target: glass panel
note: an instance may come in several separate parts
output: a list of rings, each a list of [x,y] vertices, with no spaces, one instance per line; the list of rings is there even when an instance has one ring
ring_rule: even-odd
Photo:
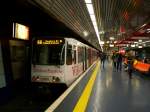
[[[72,45],[67,45],[67,56],[66,60],[67,58],[67,63],[66,61],[67,65],[71,65],[72,63]]]
[[[63,43],[62,45],[58,45],[57,47],[57,45],[53,46],[47,45],[42,45],[38,46],[38,45],[33,47],[33,64],[44,65],[63,65],[64,63],[64,46],[65,46]]]
[[[82,47],[78,47],[78,63],[83,62],[84,54],[83,48]]]

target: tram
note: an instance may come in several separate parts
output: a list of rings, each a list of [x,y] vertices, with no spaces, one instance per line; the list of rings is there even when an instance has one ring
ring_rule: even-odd
[[[43,38],[37,38],[33,39],[32,44],[32,55],[31,74],[31,82],[34,82],[48,84],[64,84],[67,86],[69,86],[74,81],[91,65],[95,62],[98,57],[98,50],[95,49],[75,39],[71,38],[45,38],[41,37]]]

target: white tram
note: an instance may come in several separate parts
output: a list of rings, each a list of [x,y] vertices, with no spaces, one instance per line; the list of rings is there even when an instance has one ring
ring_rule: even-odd
[[[33,40],[32,53],[32,57],[31,76],[31,80],[32,82],[36,82],[48,84],[64,84],[68,86],[78,77],[97,59],[98,55],[98,51],[72,38],[37,38]]]

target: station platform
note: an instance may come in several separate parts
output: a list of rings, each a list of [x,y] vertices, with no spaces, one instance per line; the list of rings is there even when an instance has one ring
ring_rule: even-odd
[[[112,64],[111,62],[106,61],[104,69],[101,65],[99,61],[98,61],[90,68],[74,83],[49,107],[44,111],[47,112],[150,112],[150,79],[143,78],[137,75],[133,74],[132,79],[129,78],[128,74],[124,70],[120,71],[117,71],[113,69]]]

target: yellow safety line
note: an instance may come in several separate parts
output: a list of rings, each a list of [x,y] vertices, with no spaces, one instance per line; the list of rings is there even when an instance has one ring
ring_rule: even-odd
[[[86,107],[90,96],[92,91],[92,88],[94,84],[98,71],[100,65],[99,61],[93,73],[92,74],[92,75],[85,88],[81,96],[80,97],[80,98],[75,106],[74,110],[72,111],[75,112],[85,112]]]

